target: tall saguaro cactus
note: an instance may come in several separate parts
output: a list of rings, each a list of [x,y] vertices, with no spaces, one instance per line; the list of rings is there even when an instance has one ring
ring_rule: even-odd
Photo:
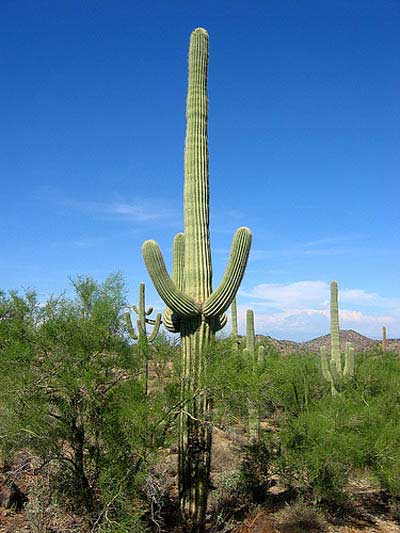
[[[147,269],[157,290],[167,307],[164,317],[164,323],[169,330],[181,333],[182,379],[181,391],[184,407],[180,415],[179,426],[179,459],[178,464],[179,494],[181,509],[192,521],[192,531],[204,531],[211,457],[211,427],[210,418],[211,400],[204,384],[207,346],[217,330],[221,329],[226,323],[224,312],[228,309],[240,285],[245,269],[251,244],[251,231],[244,227],[238,229],[234,237],[229,260],[224,276],[217,289],[212,290],[212,273],[209,226],[208,117],[207,77],[208,65],[208,32],[202,28],[196,28],[191,35],[189,53],[189,74],[186,117],[187,122],[185,150],[184,213],[184,233],[176,236],[174,244],[173,277],[168,275],[159,246],[153,241],[145,241],[142,250]]]
[[[330,288],[330,322],[331,344],[331,358],[334,362],[336,366],[336,369],[339,374],[341,373],[341,359],[340,352],[339,329],[338,299],[338,286],[336,281],[332,281]]]
[[[243,354],[249,357],[253,373],[255,374],[262,364],[265,356],[265,348],[261,344],[256,351],[256,342],[254,322],[254,311],[248,308],[246,315],[246,346],[243,351]],[[254,441],[259,440],[260,434],[260,412],[256,402],[249,400],[248,403],[249,425],[249,430],[250,438]]]
[[[137,334],[132,323],[130,312],[125,313],[125,320],[128,333],[133,340],[137,340],[144,361],[145,375],[145,391],[147,395],[148,383],[148,345],[154,341],[158,335],[161,322],[161,314],[157,313],[155,320],[148,318],[153,312],[153,307],[146,309],[145,302],[145,284],[142,282],[139,287],[139,304],[132,306],[133,311],[138,315],[137,322]],[[147,335],[146,324],[153,325],[153,330],[151,334]]]
[[[349,341],[345,343],[344,363],[344,367],[342,361],[342,356],[340,350],[340,336],[339,323],[338,300],[338,286],[336,281],[331,281],[330,316],[331,318],[330,327],[331,334],[330,339],[331,346],[330,357],[329,359],[325,345],[320,348],[321,362],[321,367],[323,376],[331,385],[332,395],[336,395],[341,382],[343,378],[351,378],[354,374],[354,349]]]

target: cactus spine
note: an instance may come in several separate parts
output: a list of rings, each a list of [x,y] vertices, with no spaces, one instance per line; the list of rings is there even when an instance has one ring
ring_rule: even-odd
[[[233,240],[230,257],[224,276],[216,290],[212,291],[212,272],[209,227],[209,183],[208,160],[208,107],[207,84],[208,58],[208,32],[198,27],[191,34],[189,53],[189,74],[186,117],[187,122],[185,150],[184,213],[184,234],[175,238],[174,251],[179,257],[174,257],[172,278],[168,275],[160,249],[154,241],[146,241],[142,248],[145,263],[156,289],[166,305],[165,324],[169,330],[181,333],[182,372],[181,392],[184,405],[179,420],[179,453],[178,470],[179,498],[182,511],[192,521],[192,531],[204,531],[210,469],[211,449],[211,425],[210,420],[211,400],[204,385],[207,346],[217,331],[227,323],[225,313],[235,296],[241,282],[246,266],[251,243],[251,232],[247,227],[238,229]]]
[[[344,368],[342,362],[342,356],[340,352],[340,338],[338,304],[338,286],[336,281],[331,281],[330,315],[331,319],[330,328],[331,334],[330,338],[331,346],[330,358],[329,359],[325,345],[320,348],[321,364],[322,373],[325,380],[331,384],[332,395],[336,395],[341,382],[344,378],[351,378],[354,374],[354,349],[349,341],[345,343],[344,363]]]
[[[148,364],[149,360],[148,347],[156,338],[159,332],[161,321],[161,314],[157,313],[155,320],[148,318],[153,312],[153,308],[149,306],[146,310],[145,301],[145,284],[142,282],[139,287],[139,304],[131,307],[138,317],[136,322],[137,326],[137,334],[135,331],[129,311],[125,313],[125,319],[127,330],[131,338],[138,341],[138,346],[144,361],[145,379],[145,390],[146,396],[148,391]],[[153,330],[151,334],[147,335],[146,324],[153,325]]]
[[[256,342],[254,322],[254,311],[248,308],[246,315],[246,346],[243,350],[243,354],[249,358],[253,374],[255,374],[262,364],[264,360],[265,352],[264,346],[260,345],[256,351]],[[259,440],[260,434],[260,416],[259,409],[256,402],[249,400],[248,402],[249,424],[249,432],[251,440],[255,441]]]
[[[387,344],[387,333],[386,328],[384,325],[382,328],[382,351],[385,352],[386,352]]]

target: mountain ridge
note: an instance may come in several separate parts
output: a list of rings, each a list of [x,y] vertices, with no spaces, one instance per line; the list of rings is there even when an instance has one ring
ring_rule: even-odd
[[[273,347],[282,353],[299,352],[313,352],[318,353],[321,346],[325,346],[329,351],[330,347],[330,334],[326,334],[315,338],[308,341],[298,342],[282,339],[276,339],[272,337],[263,335],[256,335],[256,339]],[[361,334],[354,330],[350,329],[348,330],[340,330],[340,350],[344,351],[346,342],[351,342],[356,351],[367,351],[379,346],[382,341],[370,338]],[[387,351],[400,351],[400,339],[387,339]]]

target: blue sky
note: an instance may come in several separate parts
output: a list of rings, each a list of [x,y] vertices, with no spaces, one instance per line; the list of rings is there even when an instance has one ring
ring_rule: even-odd
[[[399,231],[400,105],[400,4],[397,0],[265,1],[244,2],[122,1],[105,2],[85,1],[3,0],[0,39],[2,82],[0,86],[0,167],[2,208],[0,274],[2,288],[36,287],[42,298],[67,288],[70,275],[90,274],[101,281],[110,272],[121,271],[130,285],[130,296],[135,302],[138,282],[146,281],[149,303],[163,307],[152,287],[140,254],[141,242],[151,237],[159,242],[169,262],[173,235],[182,228],[183,156],[188,39],[192,28],[204,26],[210,34],[209,115],[211,222],[215,284],[219,281],[225,266],[233,233],[238,226],[248,225],[254,233],[253,250],[238,300],[242,316],[247,306],[255,309],[257,332],[284,338],[305,339],[328,332],[328,281],[338,279],[341,301],[341,325],[377,337],[384,322],[389,336],[400,337]]]

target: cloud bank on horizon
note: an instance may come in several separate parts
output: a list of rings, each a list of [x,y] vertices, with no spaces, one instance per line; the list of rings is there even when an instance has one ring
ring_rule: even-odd
[[[330,307],[330,283],[316,279],[283,284],[259,284],[248,290],[242,290],[238,295],[238,311],[241,324],[241,332],[245,331],[245,313],[247,308],[253,308],[255,313],[256,333],[270,335],[277,338],[288,338],[299,341],[307,340],[313,337],[329,333]],[[380,337],[382,325],[387,326],[389,336],[398,337],[397,333],[400,329],[400,298],[391,298],[356,288],[343,288],[339,287],[339,316],[341,329],[354,329],[363,334],[375,338]]]

